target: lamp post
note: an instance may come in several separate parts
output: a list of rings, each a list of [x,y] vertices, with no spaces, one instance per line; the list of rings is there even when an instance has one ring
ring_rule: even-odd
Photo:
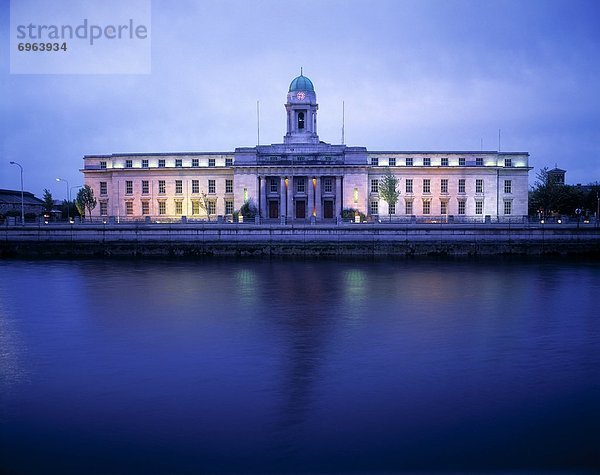
[[[11,161],[10,164],[17,165],[20,169],[20,174],[21,194],[21,211],[22,225],[26,224],[25,223],[24,216],[24,201],[23,180],[23,167],[18,163],[14,161]]]
[[[63,181],[66,183],[67,193],[67,221],[70,222],[70,191],[69,182],[65,179],[60,178],[56,178],[57,183],[58,182]]]

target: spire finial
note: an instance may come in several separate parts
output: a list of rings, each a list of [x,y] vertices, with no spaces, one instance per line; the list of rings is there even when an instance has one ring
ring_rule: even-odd
[[[303,74],[303,69],[301,65],[301,77]]]

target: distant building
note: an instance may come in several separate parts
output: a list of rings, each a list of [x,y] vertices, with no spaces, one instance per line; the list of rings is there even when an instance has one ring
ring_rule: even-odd
[[[565,178],[566,170],[558,169],[560,168],[555,167],[554,169],[550,170],[547,171],[548,182],[551,183],[555,184],[564,185],[565,183]]]
[[[5,215],[9,212],[21,213],[21,191],[0,189],[0,214]],[[25,214],[34,213],[37,215],[42,214],[44,207],[44,203],[41,199],[37,198],[30,192],[23,192],[23,206]]]
[[[160,219],[199,218],[209,215],[230,215],[251,199],[257,204],[262,220],[278,220],[282,217],[302,223],[312,217],[317,221],[332,221],[341,216],[343,209],[352,208],[374,217],[391,215],[398,218],[418,217],[428,219],[482,220],[487,216],[494,220],[526,216],[528,209],[528,190],[529,154],[524,152],[474,151],[370,151],[363,147],[321,142],[317,133],[317,109],[316,95],[312,81],[301,74],[292,81],[287,94],[286,111],[286,132],[283,143],[236,148],[233,152],[145,153],[98,155],[85,155],[83,170],[85,183],[93,189],[98,202],[92,216]],[[396,204],[388,205],[379,195],[379,183],[388,168],[399,180],[400,198]]]

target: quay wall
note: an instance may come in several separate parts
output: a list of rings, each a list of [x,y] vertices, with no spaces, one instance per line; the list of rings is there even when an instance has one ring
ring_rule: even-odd
[[[155,224],[131,223],[127,224],[63,224],[8,226],[0,227],[0,257],[67,257],[90,256],[198,256],[221,255],[229,256],[252,255],[258,256],[279,255],[320,256],[369,255],[396,255],[401,256],[424,255],[581,255],[600,256],[600,229],[593,225],[577,227],[572,225],[442,224],[368,224],[314,225],[196,224]]]

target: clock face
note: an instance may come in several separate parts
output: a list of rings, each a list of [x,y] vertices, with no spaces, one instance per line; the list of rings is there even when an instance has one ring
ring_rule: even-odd
[[[297,93],[296,96],[298,100],[304,100],[306,96],[307,95],[303,92],[301,91]]]

